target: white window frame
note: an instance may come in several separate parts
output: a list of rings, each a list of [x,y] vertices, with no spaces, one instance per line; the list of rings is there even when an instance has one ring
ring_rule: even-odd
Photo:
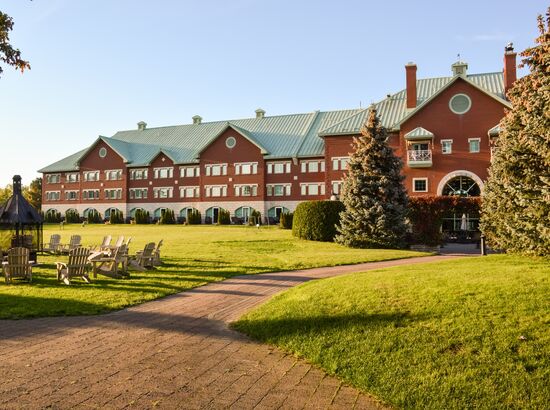
[[[425,193],[428,192],[429,189],[428,184],[428,178],[426,177],[422,177],[418,178],[412,178],[412,191],[415,192]],[[425,190],[417,190],[416,187],[416,182],[419,181],[424,181],[425,183]]]
[[[65,193],[65,200],[70,201],[74,201],[78,200],[79,192],[78,190],[67,190],[63,193]],[[71,197],[72,196],[74,197]]]
[[[120,188],[108,188],[104,189],[104,199],[111,200],[123,199],[122,198],[122,189]]]
[[[99,189],[86,189],[82,191],[82,199],[85,200],[99,200],[100,193]],[[90,193],[93,193],[92,197],[90,197]]]
[[[440,141],[441,145],[441,153],[445,155],[452,154],[452,151],[453,139],[443,139]],[[449,149],[447,152],[445,149],[446,144],[449,144],[447,145]]]
[[[46,183],[51,184],[56,184],[61,183],[61,174],[47,174],[46,177]]]
[[[157,167],[153,169],[154,180],[155,179],[166,179],[173,178],[173,167]],[[166,176],[163,176],[164,173],[166,173]]]
[[[280,183],[278,184],[266,184],[266,195],[269,196],[290,196],[291,194],[291,188],[292,184],[290,183]],[[282,194],[276,194],[275,191],[277,187],[281,187],[282,191]]]
[[[350,157],[348,156],[345,156],[341,157],[332,157],[331,160],[332,164],[332,168],[334,171],[343,170],[347,170],[347,166],[349,162]]]
[[[321,159],[317,160],[302,160],[301,163],[301,172],[304,173],[314,173],[325,172],[325,161]],[[312,165],[316,163],[316,170],[312,170]]]
[[[148,169],[146,168],[134,168],[129,171],[131,181],[132,180],[143,180],[148,179]]]
[[[182,178],[186,178],[199,177],[200,175],[200,166],[196,165],[198,166],[181,166],[180,169],[180,177]]]
[[[173,198],[173,187],[154,187],[153,190],[153,197],[156,199],[162,199]]]
[[[275,162],[269,162],[265,165],[267,165],[267,173],[270,174],[290,174],[291,172],[291,162],[289,161],[279,161]]]
[[[468,138],[469,150],[470,153],[479,153],[481,150],[481,138],[477,137],[475,138]],[[472,142],[477,142],[477,150],[472,150]]]
[[[331,181],[331,184],[332,194],[337,195],[339,195],[341,192],[342,185],[343,181],[342,180],[339,180],[335,181]]]
[[[65,179],[66,183],[75,183],[79,182],[79,173],[75,172],[71,173],[66,173],[65,175]]]
[[[302,183],[300,184],[301,190],[301,195],[304,196],[320,196],[325,195],[326,190],[324,182],[312,182],[308,183]],[[316,188],[317,193],[313,193],[311,192],[313,187],[317,187]]]
[[[204,186],[205,192],[205,196],[208,197],[226,197],[227,195],[227,185],[206,185]],[[214,195],[215,189],[219,189],[219,191],[220,195]]]
[[[200,194],[200,187],[198,186],[181,186],[179,187],[180,193],[180,198],[198,198]],[[189,191],[191,191],[191,195],[188,195]]]
[[[108,181],[121,180],[122,178],[122,169],[112,169],[110,170],[106,170],[104,171],[105,175],[105,180]]]
[[[130,188],[129,191],[129,199],[147,199],[148,195],[148,188],[144,187],[140,187],[142,188]],[[139,196],[135,194],[139,193]]]
[[[61,192],[59,191],[46,191],[45,193],[45,197],[46,201],[59,201],[61,197]]]
[[[235,175],[250,175],[257,174],[258,172],[258,162],[242,162],[240,163],[234,163]]]
[[[84,181],[89,182],[95,182],[100,181],[100,171],[98,170],[94,170],[96,171],[87,171],[83,172],[83,177]]]
[[[222,163],[218,164],[211,164],[205,165],[205,175],[208,176],[220,176],[227,175],[227,170],[228,164],[226,163]]]
[[[258,194],[258,184],[235,184],[234,187],[235,196],[245,196],[250,197],[257,196]],[[249,193],[245,193],[245,192],[248,188],[249,189]]]

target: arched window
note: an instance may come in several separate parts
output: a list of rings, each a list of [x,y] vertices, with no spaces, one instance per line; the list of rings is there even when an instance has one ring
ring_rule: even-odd
[[[467,197],[476,196],[480,196],[481,191],[479,186],[476,181],[471,178],[467,176],[456,176],[446,182],[443,188],[442,195],[447,196],[463,196]]]

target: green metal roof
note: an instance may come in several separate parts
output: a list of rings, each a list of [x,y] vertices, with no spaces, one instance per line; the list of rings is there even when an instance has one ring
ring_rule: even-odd
[[[497,125],[493,127],[488,131],[488,135],[492,137],[493,136],[498,136],[500,132],[500,124],[497,124]]]
[[[266,159],[322,156],[324,151],[324,142],[321,137],[329,135],[349,135],[359,133],[368,116],[369,109],[352,109],[346,110],[306,113],[212,122],[120,131],[111,137],[99,137],[124,159],[129,167],[147,166],[162,151],[177,164],[197,163],[199,154],[230,126],[260,148]],[[417,108],[408,111],[406,107],[406,89],[398,92],[375,104],[383,126],[393,130],[404,120],[423,107],[426,102],[452,83],[458,77],[442,77],[417,80]],[[505,104],[509,104],[504,98],[503,73],[472,74],[466,77],[467,81]],[[88,153],[89,147],[39,170],[39,172],[56,172],[77,170],[79,161]]]
[[[433,139],[435,135],[431,132],[422,127],[418,127],[405,134],[404,137],[407,140],[413,140],[411,141],[418,140]]]

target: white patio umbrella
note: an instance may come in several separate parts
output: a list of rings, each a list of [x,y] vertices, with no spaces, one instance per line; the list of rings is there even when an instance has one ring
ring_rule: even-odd
[[[467,217],[466,214],[463,214],[461,218],[461,221],[460,230],[466,231],[468,227],[467,221]]]

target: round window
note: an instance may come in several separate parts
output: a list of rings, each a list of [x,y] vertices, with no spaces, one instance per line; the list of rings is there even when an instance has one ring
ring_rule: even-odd
[[[235,147],[236,143],[236,139],[233,137],[231,136],[227,138],[225,143],[228,148],[232,148]]]
[[[449,102],[449,106],[452,112],[459,114],[463,114],[470,110],[471,106],[471,100],[467,95],[463,94],[457,94],[452,97]]]
[[[99,155],[101,158],[105,158],[107,154],[107,151],[105,147],[101,147],[99,151]]]

